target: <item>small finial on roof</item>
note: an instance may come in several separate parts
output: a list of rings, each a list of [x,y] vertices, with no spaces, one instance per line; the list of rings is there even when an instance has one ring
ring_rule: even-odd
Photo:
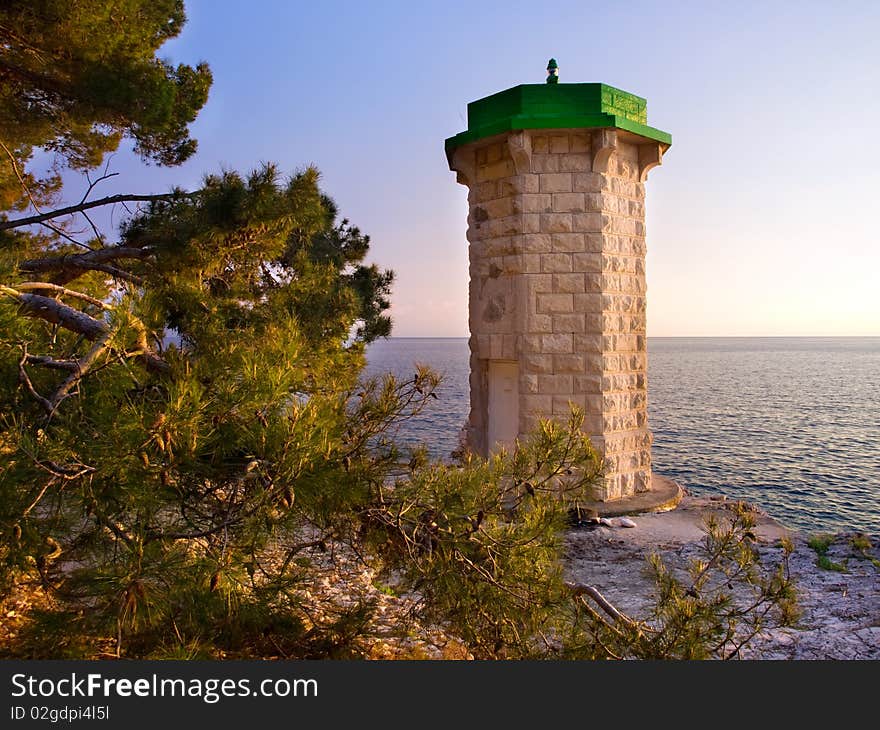
[[[548,63],[547,70],[547,74],[546,84],[554,84],[558,83],[559,79],[558,74],[558,66],[557,61],[553,58],[551,58]]]

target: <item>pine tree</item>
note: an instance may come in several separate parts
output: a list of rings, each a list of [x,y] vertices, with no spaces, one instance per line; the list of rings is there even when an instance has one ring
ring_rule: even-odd
[[[393,275],[362,264],[369,240],[346,221],[337,222],[335,205],[319,191],[317,171],[309,169],[284,181],[267,165],[245,179],[233,173],[208,178],[198,194],[156,201],[126,224],[118,245],[80,253],[62,250],[16,263],[32,280],[3,286],[2,327],[2,517],[12,541],[4,558],[22,571],[35,566],[47,586],[74,601],[104,602],[119,631],[146,615],[168,619],[187,593],[206,594],[192,603],[242,600],[258,588],[257,562],[276,535],[298,535],[308,525],[328,524],[335,510],[353,509],[369,484],[358,472],[370,465],[367,447],[401,403],[389,393],[361,399],[354,416],[351,408],[366,342],[389,331],[387,296]],[[289,576],[282,572],[271,578],[278,592],[288,591]],[[432,378],[426,374],[411,386],[423,388]],[[14,239],[3,249],[15,252]]]
[[[0,210],[35,209],[0,221],[0,594],[38,584],[52,601],[33,617],[34,642],[22,641],[16,653],[34,656],[242,656],[329,657],[365,655],[374,639],[371,600],[318,590],[333,565],[320,557],[347,554],[376,575],[420,596],[412,608],[419,619],[455,635],[473,655],[481,658],[718,656],[738,645],[737,625],[759,630],[766,616],[791,617],[791,584],[783,570],[764,575],[749,542],[748,518],[710,530],[706,565],[694,565],[694,585],[686,586],[659,562],[654,565],[661,596],[652,619],[639,622],[620,613],[590,586],[569,586],[563,580],[561,533],[573,505],[601,478],[601,460],[580,429],[583,415],[575,412],[566,427],[548,421],[510,453],[453,464],[431,462],[423,451],[404,452],[394,441],[395,427],[435,402],[439,377],[422,366],[409,378],[362,379],[366,344],[390,333],[389,300],[393,274],[366,262],[370,239],[343,218],[311,168],[284,179],[271,164],[244,176],[231,172],[208,176],[198,191],[124,197],[146,203],[123,224],[118,241],[76,241],[53,223],[62,215],[113,201],[87,201],[61,210],[35,210],[57,189],[58,177],[40,180],[24,171],[35,147],[55,151],[63,164],[90,170],[128,134],[145,157],[175,165],[195,150],[186,128],[206,99],[210,72],[157,61],[153,52],[185,21],[181,1],[58,2],[7,2],[0,11],[0,135],[8,160],[0,179]],[[726,595],[717,575],[753,588],[752,608],[740,609]]]
[[[49,204],[61,185],[60,170],[66,166],[80,170],[98,168],[105,154],[117,149],[123,137],[131,137],[139,154],[162,165],[178,165],[195,153],[196,144],[186,129],[206,102],[212,78],[207,64],[173,66],[154,55],[164,42],[178,35],[186,19],[182,0],[6,0],[0,10],[0,210],[23,209],[32,203]],[[54,154],[55,172],[43,177],[27,169],[37,147]]]

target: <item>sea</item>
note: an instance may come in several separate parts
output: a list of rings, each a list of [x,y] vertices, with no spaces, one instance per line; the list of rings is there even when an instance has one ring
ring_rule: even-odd
[[[787,526],[810,533],[859,531],[880,537],[880,338],[648,338],[649,425],[654,434],[653,463],[655,472],[676,480],[694,495],[719,495],[751,501]],[[368,350],[367,378],[391,372],[401,377],[412,377],[415,363],[427,364],[443,375],[437,398],[425,413],[401,426],[397,438],[406,444],[426,444],[431,455],[439,459],[449,459],[469,411],[468,356],[467,338],[391,338],[373,343]]]

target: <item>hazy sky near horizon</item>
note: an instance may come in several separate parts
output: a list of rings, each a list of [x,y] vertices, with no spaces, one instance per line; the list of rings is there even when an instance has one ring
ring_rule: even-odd
[[[392,311],[396,336],[461,336],[467,334],[466,191],[447,168],[443,140],[466,128],[466,103],[521,83],[543,83],[548,57],[559,60],[561,82],[604,82],[648,98],[648,123],[674,135],[662,167],[652,170],[647,186],[648,334],[653,336],[880,335],[880,250],[877,219],[880,187],[880,2],[547,2],[312,2],[187,0],[188,24],[159,54],[177,62],[209,61],[215,80],[208,103],[193,126],[200,152],[182,168],[145,167],[131,155],[117,154],[111,168],[120,174],[100,191],[161,192],[174,185],[196,187],[204,174],[225,167],[246,171],[267,160],[290,172],[313,162],[321,171],[324,189],[339,203],[342,214],[372,237],[371,260],[396,272]]]

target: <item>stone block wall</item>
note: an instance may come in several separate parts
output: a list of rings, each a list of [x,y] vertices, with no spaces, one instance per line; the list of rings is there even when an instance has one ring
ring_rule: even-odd
[[[542,417],[566,418],[572,402],[585,410],[584,428],[605,457],[606,469],[602,498],[610,500],[651,489],[651,435],[647,421],[647,385],[644,179],[648,169],[659,163],[661,150],[641,138],[614,130],[595,130],[530,130],[481,140],[456,150],[452,165],[469,189],[471,406],[467,437],[477,453],[487,453],[488,394],[487,369],[490,359],[519,363],[519,434],[527,433]]]

